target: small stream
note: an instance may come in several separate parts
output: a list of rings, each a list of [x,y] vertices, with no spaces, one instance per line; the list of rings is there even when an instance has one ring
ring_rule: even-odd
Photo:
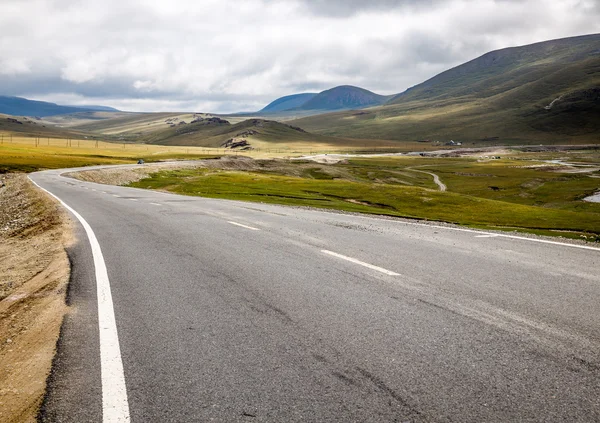
[[[583,201],[593,202],[600,203],[600,192],[599,192],[595,194],[584,198]]]
[[[560,160],[547,160],[544,162],[548,163],[561,165],[579,168],[597,168],[599,165],[591,164],[570,163]],[[583,197],[583,201],[600,203],[600,191],[592,195],[584,198]],[[590,169],[591,172],[597,169]]]

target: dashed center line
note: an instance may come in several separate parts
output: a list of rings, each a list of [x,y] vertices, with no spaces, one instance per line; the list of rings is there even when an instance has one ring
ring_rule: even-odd
[[[120,198],[120,196],[115,194],[112,194],[113,197]]]
[[[162,206],[162,204],[153,202],[150,202],[150,204],[157,206]]]
[[[128,200],[133,201],[138,201],[138,200],[133,198],[129,198]]]
[[[236,222],[230,221],[228,221],[228,223],[245,228],[251,230],[259,231],[260,229],[245,225]]]
[[[354,263],[385,274],[392,276],[399,276],[400,274],[368,263],[343,255],[327,250],[321,250],[323,253]]]

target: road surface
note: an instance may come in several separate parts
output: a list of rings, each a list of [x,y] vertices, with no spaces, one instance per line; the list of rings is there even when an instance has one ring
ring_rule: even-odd
[[[42,414],[42,421],[81,422],[118,421],[149,422],[293,422],[297,421],[386,422],[600,421],[600,249],[533,240],[415,222],[243,202],[199,198],[84,182],[60,176],[61,170],[31,174],[32,180],[68,204],[90,227],[76,226],[78,241],[68,252],[74,268],[68,298],[72,311],[65,320]],[[94,234],[104,262],[100,263],[88,230]],[[106,280],[98,266],[104,263]]]

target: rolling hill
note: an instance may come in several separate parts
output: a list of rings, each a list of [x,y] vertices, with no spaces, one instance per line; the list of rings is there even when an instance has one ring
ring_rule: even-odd
[[[180,146],[195,146],[229,148],[240,150],[251,148],[267,149],[272,148],[309,148],[318,147],[322,148],[346,146],[365,146],[365,140],[343,138],[310,133],[298,127],[272,120],[254,118],[235,123],[216,117],[206,117],[189,123],[172,126],[136,137],[136,141],[153,144]],[[397,146],[397,142],[388,141],[372,143],[374,146]]]
[[[350,137],[404,140],[439,140],[443,142],[451,139],[479,143],[539,143],[600,142],[600,38],[599,34],[543,42],[494,51],[442,73],[390,99],[385,105],[357,113],[348,111],[302,118],[289,122],[307,130],[321,134]]]
[[[14,136],[27,137],[56,138],[82,138],[86,136],[94,140],[95,135],[69,128],[62,128],[45,121],[41,119],[19,116],[0,114],[0,133],[6,138],[13,134]]]
[[[362,146],[369,144],[376,146],[397,146],[396,142],[391,141],[370,143],[369,141],[328,136],[309,133],[300,128],[272,120],[255,118],[245,119],[238,117],[234,119],[219,117],[210,114],[190,113],[141,113],[121,112],[117,113],[99,112],[87,112],[68,115],[63,115],[44,119],[41,123],[51,122],[58,128],[87,135],[89,137],[96,137],[106,141],[178,146],[193,146],[227,148],[242,150],[249,148],[292,148],[311,148],[315,146]]]
[[[0,113],[16,116],[28,116],[43,117],[89,111],[101,110],[106,111],[117,111],[117,109],[103,106],[63,106],[48,102],[31,100],[24,98],[18,97],[0,96]]]

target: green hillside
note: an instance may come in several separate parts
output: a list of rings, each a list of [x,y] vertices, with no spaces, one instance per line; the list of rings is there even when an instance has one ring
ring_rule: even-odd
[[[490,52],[476,59],[445,72],[394,97],[384,106],[362,111],[348,111],[300,119],[290,122],[309,131],[330,135],[352,137],[403,140],[437,140],[445,142],[451,139],[473,144],[490,143],[577,143],[600,142],[600,42],[600,34],[551,41]]]

